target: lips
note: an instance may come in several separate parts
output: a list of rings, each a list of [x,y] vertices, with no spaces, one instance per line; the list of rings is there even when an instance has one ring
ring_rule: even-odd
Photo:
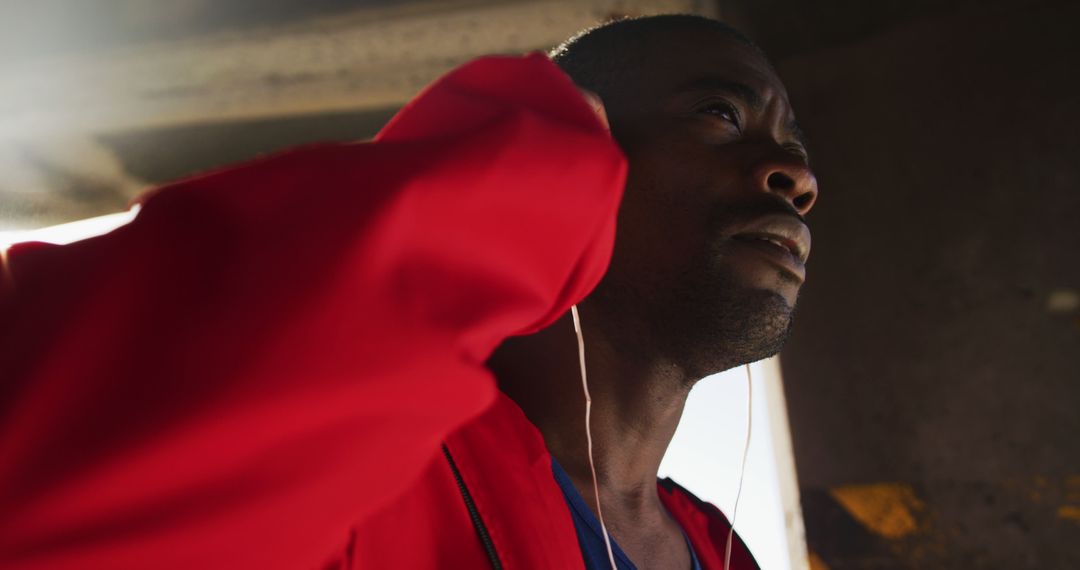
[[[804,265],[809,256],[811,244],[811,237],[808,227],[795,216],[788,214],[770,214],[750,221],[737,227],[732,239],[737,241],[785,251],[800,265]]]

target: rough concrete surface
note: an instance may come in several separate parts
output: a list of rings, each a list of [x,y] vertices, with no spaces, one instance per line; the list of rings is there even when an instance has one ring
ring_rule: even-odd
[[[777,62],[811,143],[811,153],[823,194],[810,219],[815,243],[794,337],[783,355],[783,369],[810,546],[832,568],[1080,568],[1080,487],[1080,312],[1068,300],[1080,289],[1080,98],[1080,42],[1075,37],[1080,5],[1061,3],[998,3],[909,17],[895,27],[784,58]],[[869,531],[829,494],[841,485],[899,483],[911,486],[926,509],[916,514],[921,530],[900,540],[850,534]]]

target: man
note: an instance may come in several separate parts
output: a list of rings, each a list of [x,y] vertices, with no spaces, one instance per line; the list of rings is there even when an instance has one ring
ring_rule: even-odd
[[[12,568],[220,568],[389,567],[603,568],[598,554],[576,343],[565,311],[579,300],[586,342],[599,501],[622,568],[720,568],[728,527],[720,513],[669,482],[657,486],[656,472],[692,384],[706,375],[776,353],[786,334],[810,246],[803,217],[818,192],[783,87],[761,52],[723,24],[695,17],[663,17],[613,23],[570,41],[554,58],[580,86],[598,93],[630,170],[626,177],[620,151],[566,78],[542,57],[479,60],[450,74],[411,103],[370,145],[328,145],[284,154],[169,186],[148,197],[135,221],[111,234],[63,247],[18,245],[9,252],[0,294],[0,369],[5,371],[0,449],[0,565]],[[753,568],[752,557],[737,543],[731,567]]]
[[[592,425],[604,520],[629,558],[644,568],[685,568],[690,565],[682,535],[652,491],[659,465],[677,425],[690,387],[702,377],[776,354],[786,337],[809,250],[809,235],[801,219],[811,208],[818,192],[784,87],[759,50],[738,34],[712,22],[672,19],[626,21],[596,30],[556,50],[553,58],[581,85],[596,92],[603,101],[614,137],[628,156],[630,168],[612,263],[600,286],[580,305],[590,355],[588,377],[595,408]],[[503,390],[523,408],[590,506],[595,502],[581,425],[582,396],[575,373],[577,360],[569,322],[562,322],[536,335],[509,340],[490,361]]]

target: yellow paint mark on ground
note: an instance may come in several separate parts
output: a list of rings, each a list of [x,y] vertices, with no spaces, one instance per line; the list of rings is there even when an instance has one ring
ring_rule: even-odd
[[[1060,506],[1057,512],[1058,517],[1062,519],[1068,519],[1080,523],[1080,507],[1072,506]]]
[[[1080,502],[1080,476],[1076,475],[1066,477],[1066,499],[1071,502]]]
[[[917,498],[911,486],[897,483],[881,483],[877,484],[851,485],[832,488],[829,493],[854,518],[872,532],[888,539],[898,539],[915,532],[919,529],[913,512],[925,509],[925,504]]]
[[[809,566],[810,570],[830,570],[829,566],[814,552],[809,552]]]

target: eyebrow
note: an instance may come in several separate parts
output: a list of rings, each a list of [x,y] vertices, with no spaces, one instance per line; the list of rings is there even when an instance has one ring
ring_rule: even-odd
[[[714,75],[709,75],[697,78],[687,82],[678,89],[680,93],[700,91],[725,91],[739,98],[756,112],[761,112],[764,108],[764,99],[758,91],[746,84],[741,82]],[[785,129],[805,150],[808,146],[805,133],[793,119],[785,124]]]
[[[737,96],[756,111],[761,111],[764,106],[764,98],[757,90],[741,82],[727,79],[722,77],[709,75],[697,78],[682,85],[678,90],[679,92],[712,91],[718,90],[725,91]]]

